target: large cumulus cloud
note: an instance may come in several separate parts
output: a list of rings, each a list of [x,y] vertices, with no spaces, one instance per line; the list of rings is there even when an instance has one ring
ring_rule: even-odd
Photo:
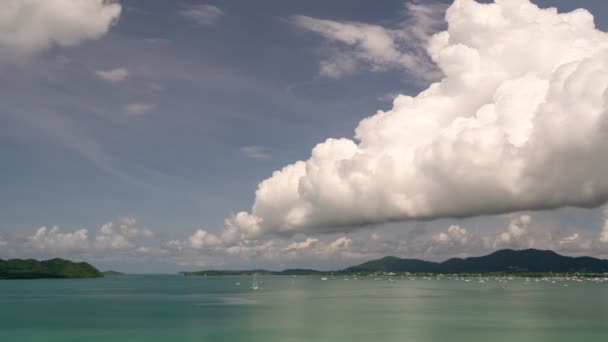
[[[259,184],[251,211],[237,213],[227,219],[225,236],[252,238],[271,233],[288,234],[304,231],[331,232],[347,230],[360,225],[399,220],[459,217],[566,206],[593,206],[604,202],[608,195],[608,35],[594,27],[593,17],[586,9],[560,14],[556,9],[541,9],[527,0],[498,0],[491,4],[481,4],[471,0],[456,0],[446,13],[448,29],[433,36],[427,45],[429,55],[445,77],[416,96],[399,95],[394,101],[392,110],[378,112],[360,122],[352,139],[329,139],[314,148],[309,159],[286,166]]]

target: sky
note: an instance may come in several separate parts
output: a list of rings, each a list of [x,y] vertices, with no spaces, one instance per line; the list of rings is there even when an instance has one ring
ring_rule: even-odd
[[[345,0],[288,2],[277,0],[246,1],[76,0],[8,0],[0,18],[0,258],[65,258],[88,261],[99,268],[144,273],[221,268],[270,268],[309,267],[332,270],[386,255],[434,260],[485,254],[501,248],[548,248],[564,254],[608,257],[608,143],[605,137],[608,107],[608,2],[596,0],[533,0],[381,1]]]

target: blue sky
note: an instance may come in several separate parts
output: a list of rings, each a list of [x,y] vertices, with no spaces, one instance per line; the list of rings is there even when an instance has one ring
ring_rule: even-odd
[[[284,166],[310,157],[312,147],[328,138],[351,138],[359,122],[379,110],[389,110],[396,94],[415,95],[430,84],[406,69],[359,63],[340,76],[320,73],[320,64],[339,49],[343,53],[350,53],[349,47],[293,22],[296,15],[338,22],[357,22],[397,28],[409,15],[406,2],[389,0],[376,3],[361,0],[303,1],[166,1],[120,0],[120,17],[96,38],[84,38],[68,47],[58,43],[0,59],[0,154],[1,158],[0,239],[0,257],[41,257],[64,256],[89,260],[100,265],[132,271],[164,271],[213,266],[314,266],[328,269],[383,254],[440,259],[450,254],[467,255],[485,251],[472,246],[436,253],[424,243],[415,243],[417,230],[434,237],[454,225],[485,234],[500,234],[511,223],[531,215],[537,235],[551,227],[554,241],[577,234],[599,235],[604,218],[602,209],[561,209],[538,212],[520,211],[460,219],[374,223],[363,228],[328,234],[299,232],[286,238],[286,244],[316,239],[328,245],[347,235],[352,241],[349,246],[373,236],[399,237],[408,248],[380,243],[363,251],[337,257],[296,256],[284,262],[281,256],[256,255],[251,264],[242,257],[226,258],[218,252],[160,252],[169,241],[187,241],[197,229],[219,236],[225,227],[224,220],[233,213],[250,210],[259,183]],[[34,250],[20,246],[40,228],[57,226],[65,233],[86,229],[90,240],[101,226],[114,221],[114,231],[127,218],[137,220],[129,226],[155,233],[152,239],[135,232],[123,257],[112,258],[112,250],[97,252],[56,248]],[[595,0],[533,0],[541,7],[555,6],[563,13],[582,6],[594,15],[598,30],[608,30],[608,3]],[[133,250],[140,247],[159,250],[154,256],[136,254]],[[572,253],[602,255],[601,249],[572,249]],[[451,2],[432,3],[436,10]]]
[[[53,121],[40,127],[3,118],[2,146],[8,161],[1,173],[8,186],[2,199],[4,225],[30,227],[52,222],[60,225],[78,226],[120,215],[148,216],[151,223],[174,226],[176,230],[184,231],[202,223],[216,227],[231,210],[246,208],[251,201],[257,182],[282,165],[306,155],[314,144],[329,136],[349,136],[358,121],[386,104],[375,98],[390,92],[412,87],[398,75],[359,75],[347,80],[328,80],[317,77],[319,40],[289,25],[286,18],[295,13],[331,14],[343,7],[315,5],[310,8],[290,8],[273,3],[264,4],[258,13],[239,2],[221,4],[225,15],[215,25],[199,27],[175,14],[180,6],[169,2],[135,2],[123,2],[124,11],[119,21],[106,36],[70,49],[53,49],[18,69],[4,70],[4,93],[11,101],[5,110]],[[129,79],[117,86],[98,79],[93,71],[126,67],[130,72]],[[268,161],[244,157],[239,150],[246,146],[263,146],[271,156]],[[155,106],[143,115],[126,118],[122,108],[129,103],[143,103]],[[361,5],[353,19],[367,20],[375,18]],[[402,7],[398,1],[385,13]],[[160,40],[151,44],[147,39]]]

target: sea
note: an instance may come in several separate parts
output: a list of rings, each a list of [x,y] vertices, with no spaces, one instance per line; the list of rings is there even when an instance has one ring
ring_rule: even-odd
[[[315,276],[258,276],[259,290],[252,290],[252,276],[129,275],[94,279],[0,280],[0,341],[76,341],[80,342],[111,341],[115,342],[158,341],[262,341],[266,342],[341,341],[506,341],[608,341],[608,283],[597,279],[578,280],[436,277],[372,277],[323,279]]]

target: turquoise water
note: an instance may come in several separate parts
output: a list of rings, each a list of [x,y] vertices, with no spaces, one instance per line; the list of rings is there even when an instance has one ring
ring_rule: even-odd
[[[69,280],[26,280],[0,281],[0,341],[283,341],[489,341],[608,341],[608,283],[577,282],[528,282],[517,280],[503,283],[492,280],[484,284],[452,280],[396,279],[394,283],[371,280],[334,280],[322,281],[317,277],[262,276],[260,291],[250,290],[251,277],[127,276],[110,278]]]

